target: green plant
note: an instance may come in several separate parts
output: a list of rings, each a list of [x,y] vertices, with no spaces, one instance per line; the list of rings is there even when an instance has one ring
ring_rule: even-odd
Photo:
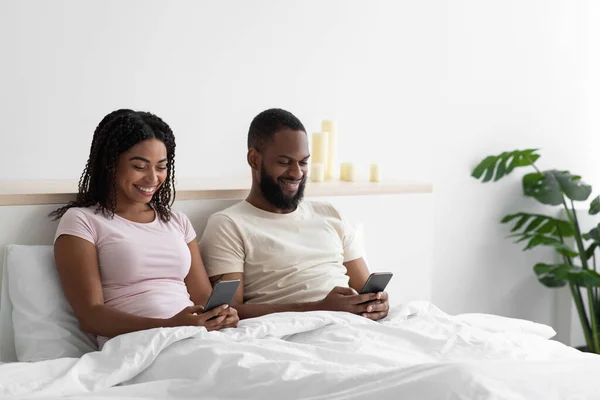
[[[566,220],[545,215],[521,212],[507,215],[500,222],[504,224],[513,224],[509,237],[514,238],[516,243],[525,242],[524,250],[528,250],[541,246],[548,246],[558,253],[561,262],[553,264],[539,263],[533,267],[539,281],[547,287],[556,288],[568,285],[574,301],[584,333],[587,347],[589,351],[600,354],[600,275],[597,270],[595,252],[600,245],[600,224],[585,234],[581,232],[574,203],[588,200],[593,188],[582,181],[580,176],[573,175],[568,171],[550,170],[540,171],[535,164],[540,157],[536,149],[508,151],[495,156],[488,156],[475,167],[471,176],[483,182],[497,181],[520,167],[531,167],[534,171],[523,176],[522,181],[523,194],[545,205],[564,207]],[[590,202],[589,214],[594,215],[600,212],[600,195]]]

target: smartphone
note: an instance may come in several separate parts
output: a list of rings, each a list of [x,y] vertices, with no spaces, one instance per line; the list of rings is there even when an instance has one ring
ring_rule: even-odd
[[[391,279],[393,275],[391,272],[377,272],[371,274],[363,287],[360,292],[360,294],[371,293],[375,293],[384,291],[387,285]]]
[[[204,308],[203,312],[209,311],[217,307],[225,304],[230,305],[233,300],[238,287],[241,280],[238,279],[234,280],[221,281],[217,282],[213,289],[211,294]]]

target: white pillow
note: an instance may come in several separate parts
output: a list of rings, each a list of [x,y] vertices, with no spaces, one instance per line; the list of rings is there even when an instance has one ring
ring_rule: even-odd
[[[2,285],[0,293],[0,364],[3,362],[11,362],[18,361],[15,350],[12,320],[12,305],[8,293],[8,284],[7,269],[5,267],[7,263],[7,256],[5,251],[2,267]]]
[[[14,344],[18,361],[37,361],[67,357],[80,357],[85,353],[97,350],[97,344],[94,336],[85,333],[79,329],[78,321],[64,295],[54,261],[52,246],[40,246],[8,245],[6,249],[6,259],[3,288],[8,288],[8,297],[11,304],[5,305],[3,300],[1,305],[3,309],[12,306],[12,323],[14,331]],[[3,299],[7,297],[3,292]]]
[[[456,316],[458,319],[471,325],[490,332],[521,333],[536,335],[546,339],[550,339],[556,335],[556,331],[551,327],[547,325],[527,320],[490,314],[476,313],[464,313]]]

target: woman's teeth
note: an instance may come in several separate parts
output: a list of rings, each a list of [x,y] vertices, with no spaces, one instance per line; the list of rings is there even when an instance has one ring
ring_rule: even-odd
[[[133,185],[141,191],[147,193],[153,193],[156,188],[155,186],[151,187],[146,187],[135,185]]]

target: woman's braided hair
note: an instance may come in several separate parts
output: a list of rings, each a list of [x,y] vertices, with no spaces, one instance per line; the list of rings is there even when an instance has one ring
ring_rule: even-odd
[[[112,112],[104,117],[95,130],[87,163],[79,182],[77,198],[65,206],[58,209],[48,215],[55,220],[60,219],[69,208],[97,206],[96,212],[101,212],[113,218],[116,207],[116,177],[117,163],[120,155],[136,144],[145,140],[154,138],[163,142],[167,151],[167,177],[160,187],[153,196],[149,203],[156,211],[163,222],[169,221],[171,216],[171,207],[175,197],[174,178],[175,168],[174,164],[175,146],[175,140],[172,130],[162,119],[150,113],[123,109]]]

